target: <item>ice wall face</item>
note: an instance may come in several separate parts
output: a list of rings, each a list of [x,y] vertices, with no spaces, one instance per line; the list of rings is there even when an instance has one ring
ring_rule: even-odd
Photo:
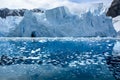
[[[15,16],[17,17],[10,16],[9,17],[5,17],[7,18],[5,19],[0,18],[0,37],[3,37],[8,35],[10,31],[15,29],[16,25],[17,27],[18,25],[22,19],[22,17],[19,17]]]
[[[97,15],[95,11],[95,14],[89,11],[84,13],[84,14],[80,16],[71,14],[67,8],[62,6],[63,7],[58,7],[53,9],[47,10],[43,13],[38,14],[30,12],[29,10],[29,12],[24,15],[26,15],[19,25],[17,29],[16,27],[16,32],[17,30],[18,34],[13,36],[28,37],[89,37],[100,36],[104,37],[111,36],[116,36],[116,32],[113,27],[111,18],[106,17],[105,15],[97,12],[99,14]],[[99,11],[98,9],[97,11]],[[13,34],[15,34],[14,32]]]
[[[67,8],[65,7],[57,7],[59,8],[55,8],[50,10],[46,10],[45,14],[48,21],[54,24],[59,23],[63,22],[61,21],[64,20],[67,15],[68,17],[70,13],[69,12]]]

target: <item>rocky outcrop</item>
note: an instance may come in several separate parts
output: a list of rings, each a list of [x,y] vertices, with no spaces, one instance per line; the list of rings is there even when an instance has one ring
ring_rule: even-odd
[[[120,0],[113,0],[113,1],[109,9],[108,8],[107,16],[110,16],[114,18],[115,17],[119,15],[120,15]]]
[[[107,61],[108,66],[110,70],[113,74],[113,76],[114,76],[116,80],[120,80],[120,56],[109,56],[106,61]]]
[[[3,8],[5,9],[0,9],[0,17],[2,18],[6,18],[8,16],[24,16],[24,14],[27,9],[13,9]],[[36,12],[45,12],[39,9],[33,9],[29,11]]]

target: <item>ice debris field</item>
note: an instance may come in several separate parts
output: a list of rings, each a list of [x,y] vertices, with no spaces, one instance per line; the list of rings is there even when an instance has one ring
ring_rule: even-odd
[[[0,38],[0,54],[1,58],[0,63],[0,76],[1,80],[22,80],[20,79],[27,80],[51,80],[49,79],[56,80],[81,80],[88,80],[89,77],[89,80],[107,80],[107,79],[111,80],[115,80],[114,76],[112,74],[109,69],[107,63],[106,65],[106,60],[107,56],[112,55],[119,55],[120,51],[120,39],[104,38],[72,38],[65,37],[67,38]]]

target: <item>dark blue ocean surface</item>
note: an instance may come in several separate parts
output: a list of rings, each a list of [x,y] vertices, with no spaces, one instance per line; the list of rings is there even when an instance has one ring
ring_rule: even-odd
[[[22,38],[24,39],[18,38],[1,38],[0,41],[0,54],[1,58],[0,65],[0,80],[115,80],[114,77],[109,69],[107,64],[106,63],[106,57],[112,55],[115,51],[113,50],[116,43],[119,42],[119,39],[103,38]],[[3,56],[6,56],[4,61]]]

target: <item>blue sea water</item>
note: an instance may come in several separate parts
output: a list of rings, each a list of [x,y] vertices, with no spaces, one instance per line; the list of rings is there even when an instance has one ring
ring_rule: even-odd
[[[105,38],[72,38],[68,37],[70,38],[0,38],[0,56],[5,55],[12,59],[13,58],[21,58],[27,61],[25,62],[20,62],[14,63],[10,65],[1,65],[0,68],[0,80],[115,80],[112,74],[112,72],[110,72],[107,64],[106,63],[106,58],[109,54],[110,55],[114,54],[113,48],[114,48],[116,42],[119,42],[119,39]],[[41,61],[41,63],[38,62]]]

